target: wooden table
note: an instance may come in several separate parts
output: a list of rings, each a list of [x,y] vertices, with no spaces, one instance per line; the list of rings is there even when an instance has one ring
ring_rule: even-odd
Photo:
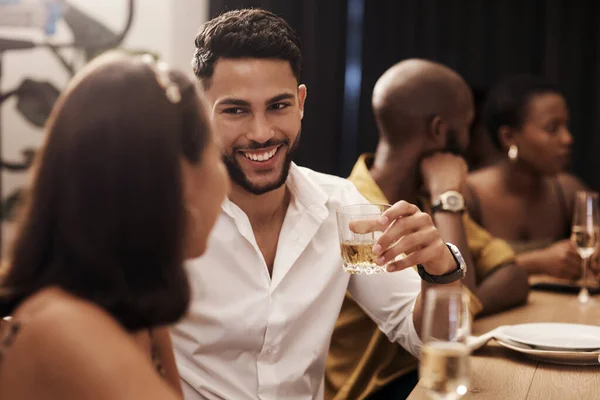
[[[527,399],[547,400],[552,399],[600,399],[600,366],[586,366],[582,367],[557,365],[533,361],[523,355],[500,346],[493,341],[471,355],[471,382],[469,391],[462,399],[516,400]],[[536,322],[561,322],[600,325],[600,296],[592,297],[595,303],[583,306],[578,303],[576,295],[535,291],[531,291],[527,305],[499,314],[477,320],[473,327],[473,335],[479,335],[502,325]],[[407,400],[429,399],[423,389],[418,384]]]

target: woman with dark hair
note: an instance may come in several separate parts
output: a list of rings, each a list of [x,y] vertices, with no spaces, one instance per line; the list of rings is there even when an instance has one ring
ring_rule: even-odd
[[[557,88],[540,78],[532,76],[516,76],[503,81],[491,92],[484,108],[483,123],[497,145],[506,156],[498,163],[473,173],[469,178],[470,190],[468,204],[470,215],[494,236],[507,240],[517,253],[517,264],[531,274],[548,274],[560,278],[577,279],[581,272],[581,260],[574,245],[569,241],[575,191],[585,189],[584,184],[574,176],[565,172],[570,160],[573,138],[568,127],[569,113],[565,98]]]
[[[215,223],[228,188],[228,177],[201,101],[191,80],[149,57],[133,58],[113,54],[102,56],[92,63],[73,80],[55,107],[47,125],[47,139],[38,157],[30,196],[13,250],[0,282],[0,317],[7,317],[0,347],[0,399],[174,399],[175,391],[159,378],[151,362],[151,349],[174,387],[178,390],[177,373],[165,327],[180,319],[187,310],[190,294],[182,260],[199,256],[204,252],[210,231]]]
[[[472,87],[474,110],[474,118],[471,124],[469,135],[469,145],[464,156],[470,171],[474,171],[494,164],[503,157],[498,148],[493,142],[490,136],[486,132],[482,122],[482,114],[487,94],[486,90],[476,87]]]

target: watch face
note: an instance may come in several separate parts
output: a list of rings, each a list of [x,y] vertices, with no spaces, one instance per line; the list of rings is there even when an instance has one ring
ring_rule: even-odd
[[[442,198],[442,202],[445,209],[451,211],[462,211],[464,208],[464,198],[459,193],[455,192],[449,192]]]
[[[459,198],[456,196],[452,195],[447,198],[447,205],[453,208],[459,206]]]

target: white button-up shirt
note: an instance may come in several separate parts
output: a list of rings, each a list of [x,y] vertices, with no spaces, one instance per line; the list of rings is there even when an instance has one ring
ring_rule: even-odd
[[[415,355],[419,352],[421,342],[414,328],[412,310],[421,286],[420,276],[411,268],[393,273],[368,276],[351,275],[343,272],[336,221],[336,210],[341,206],[367,202],[347,180],[292,165],[287,183],[292,198],[282,226],[271,278],[246,214],[232,202],[226,200],[204,257],[186,263],[193,294],[188,316],[172,330],[177,363],[186,394],[186,400],[205,399],[243,400],[248,399],[322,399],[325,362],[331,335],[347,290],[387,336]]]

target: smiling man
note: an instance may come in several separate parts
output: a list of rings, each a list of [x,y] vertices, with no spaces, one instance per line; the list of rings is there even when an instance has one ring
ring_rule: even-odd
[[[294,153],[299,144],[301,121],[306,95],[306,87],[302,85],[298,86],[295,76],[291,74],[289,62],[282,60],[248,59],[220,59],[206,91],[207,96],[213,105],[213,118],[218,132],[230,134],[220,136],[224,145],[224,160],[231,176],[241,190],[256,195],[261,195],[282,187],[288,175]],[[253,112],[254,105],[259,105],[263,112],[259,113]],[[263,97],[273,93],[274,97]]]
[[[263,10],[237,10],[223,14],[203,25],[197,37],[193,66],[210,107],[210,114],[233,184],[204,257],[187,263],[193,298],[187,318],[173,329],[173,338],[186,399],[322,399],[325,361],[331,336],[346,290],[387,336],[417,356],[421,343],[418,335],[422,313],[422,289],[438,285],[458,286],[465,273],[465,264],[460,253],[452,253],[455,247],[443,242],[430,217],[411,204],[402,201],[393,205],[371,228],[385,232],[373,248],[379,263],[395,273],[370,276],[349,275],[342,271],[335,212],[341,206],[368,202],[349,181],[296,166],[291,160],[299,141],[307,89],[299,83],[301,60],[298,36],[283,19]],[[419,275],[411,266],[419,263]]]

